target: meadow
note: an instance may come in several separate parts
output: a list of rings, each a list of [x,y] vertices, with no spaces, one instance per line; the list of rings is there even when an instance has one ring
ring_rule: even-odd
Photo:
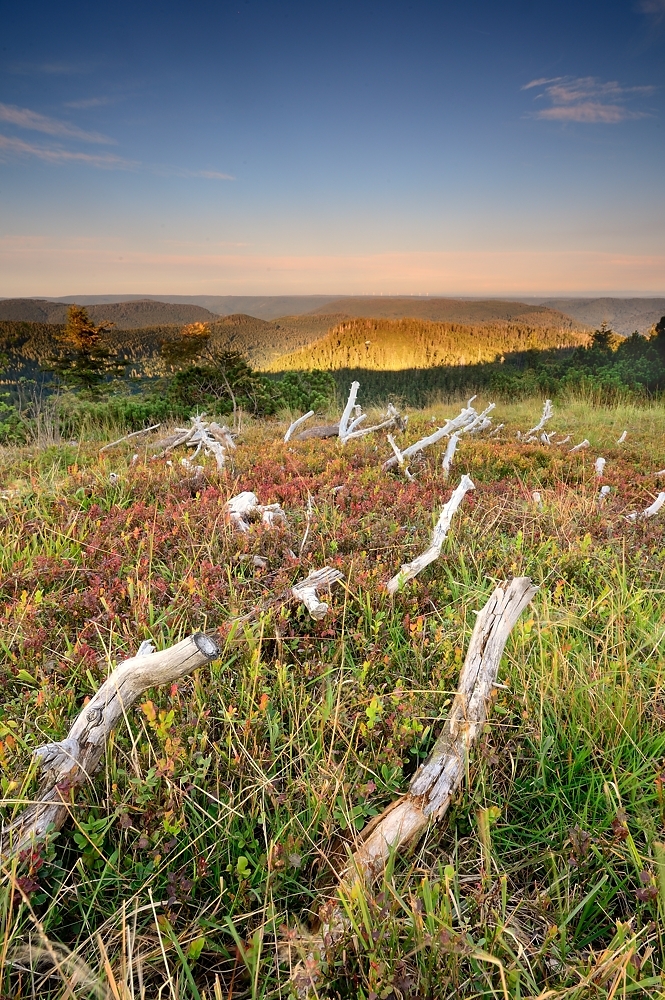
[[[665,513],[631,524],[624,515],[647,508],[665,481],[665,406],[661,403],[596,406],[572,399],[557,405],[551,428],[591,442],[585,451],[519,442],[515,435],[537,423],[543,400],[497,404],[498,437],[462,439],[448,480],[441,473],[442,442],[411,466],[413,481],[380,470],[391,451],[384,437],[282,443],[291,415],[261,419],[244,416],[225,473],[207,458],[203,480],[167,459],[152,462],[145,438],[98,454],[115,429],[90,429],[77,443],[0,448],[0,772],[2,820],[16,816],[37,789],[33,748],[65,737],[69,724],[113,668],[149,638],[160,650],[199,629],[217,637],[222,656],[179,683],[150,692],[116,730],[98,776],[78,793],[64,829],[18,857],[3,857],[0,890],[0,997],[4,1000],[99,998],[119,1000],[235,1000],[293,995],[289,972],[300,956],[297,928],[311,930],[361,829],[399,794],[431,748],[451,702],[475,617],[497,582],[525,574],[540,588],[508,640],[493,709],[452,810],[409,851],[393,858],[379,884],[343,900],[349,930],[323,957],[314,994],[322,998],[605,998],[662,996],[665,955],[665,732],[663,572]],[[385,581],[427,546],[434,519],[464,472],[476,483],[458,512],[440,558],[391,599]],[[227,500],[244,489],[284,508],[287,524],[237,533],[223,514]],[[320,622],[286,597],[293,582],[323,564],[344,572]],[[460,409],[450,402],[412,413],[401,443],[414,441]],[[593,467],[598,455],[608,460],[601,480]],[[598,503],[600,483],[612,487],[606,503]]]

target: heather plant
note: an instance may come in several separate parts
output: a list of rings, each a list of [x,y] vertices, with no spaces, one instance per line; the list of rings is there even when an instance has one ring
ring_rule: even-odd
[[[293,930],[315,915],[362,828],[400,793],[433,744],[455,688],[475,615],[498,580],[526,573],[540,589],[508,643],[491,716],[451,814],[408,854],[393,858],[381,882],[342,902],[350,925],[341,947],[328,951],[319,997],[577,997],[662,996],[665,896],[665,824],[662,672],[664,519],[628,522],[625,513],[646,508],[663,483],[654,473],[665,468],[665,409],[628,402],[594,408],[576,400],[556,410],[555,428],[592,442],[588,453],[518,442],[515,435],[538,422],[540,402],[519,401],[496,408],[506,427],[498,439],[461,439],[454,468],[475,480],[438,560],[390,600],[382,584],[427,545],[433,522],[455,483],[440,476],[441,446],[423,453],[410,481],[379,469],[389,450],[384,440],[282,442],[285,425],[274,419],[247,420],[224,474],[208,461],[198,482],[131,441],[99,456],[99,428],[72,445],[1,449],[0,536],[0,781],[3,817],[14,816],[37,789],[31,750],[65,735],[70,722],[108,673],[146,638],[163,648],[198,628],[213,633],[223,647],[220,659],[170,687],[147,692],[110,742],[103,769],[79,794],[65,829],[2,866],[0,891],[0,995],[21,1000],[88,996],[179,1000],[287,996]],[[329,614],[318,622],[284,596],[293,582],[324,563],[342,569],[345,584],[331,593]],[[226,500],[243,489],[284,506],[288,523],[274,531],[258,523],[242,536],[223,517]],[[405,442],[417,439],[445,414],[442,406],[411,414]],[[595,455],[605,456],[609,500],[599,505]]]

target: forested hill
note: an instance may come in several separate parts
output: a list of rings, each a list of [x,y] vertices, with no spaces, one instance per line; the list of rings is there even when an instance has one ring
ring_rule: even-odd
[[[253,365],[260,366],[269,362],[275,357],[310,344],[340,322],[341,316],[292,316],[270,322],[242,314],[222,318],[216,317],[208,324],[210,339],[200,341],[202,349],[238,351],[247,356]],[[34,377],[40,369],[46,367],[63,352],[62,338],[64,323],[53,323],[0,320],[0,378]],[[184,340],[180,325],[159,325],[130,329],[113,328],[102,335],[102,345],[122,361],[134,366],[139,373],[154,376],[165,374],[171,369],[169,346]]]
[[[317,309],[313,313],[339,313],[351,317],[381,318],[396,319],[405,318],[422,319],[437,322],[472,324],[496,321],[518,321],[529,325],[572,329],[579,328],[582,324],[561,312],[544,305],[527,304],[519,301],[487,300],[466,300],[446,298],[378,297],[343,297]]]
[[[587,342],[589,336],[583,331],[561,326],[538,326],[524,322],[496,321],[476,324],[442,323],[411,319],[356,319],[342,321],[318,341],[300,350],[275,358],[267,367],[272,371],[289,370],[360,368],[379,370],[398,370],[412,368],[426,368],[439,365],[462,365],[494,360],[499,355],[528,350],[578,346]]]
[[[91,320],[97,324],[107,322],[122,330],[189,324],[194,322],[215,323],[220,317],[199,305],[167,303],[149,299],[124,302],[92,305],[86,307]],[[22,321],[51,324],[62,324],[66,322],[69,304],[35,299],[0,299],[0,320],[13,321],[18,322]]]
[[[665,298],[603,298],[571,299],[547,299],[543,304],[553,309],[562,311],[580,323],[595,329],[605,323],[615,332],[628,337],[635,331],[646,335],[652,326],[665,314]]]

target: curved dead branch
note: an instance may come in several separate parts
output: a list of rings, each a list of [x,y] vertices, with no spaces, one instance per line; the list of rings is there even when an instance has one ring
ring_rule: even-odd
[[[72,725],[66,739],[37,748],[34,753],[44,775],[34,801],[15,819],[2,829],[0,839],[0,860],[5,861],[34,842],[43,840],[49,831],[60,829],[69,814],[75,789],[89,780],[99,765],[111,732],[141,694],[148,689],[176,681],[219,656],[220,648],[215,639],[202,633],[196,633],[167,649],[154,653],[151,645],[143,643],[136,656],[126,660],[115,668],[90,701],[85,705]]]

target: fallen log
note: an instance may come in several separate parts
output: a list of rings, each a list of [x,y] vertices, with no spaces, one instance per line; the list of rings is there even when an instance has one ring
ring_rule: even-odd
[[[314,995],[322,974],[322,961],[327,950],[335,946],[349,929],[349,922],[339,897],[347,899],[365,892],[368,886],[382,874],[390,857],[417,841],[429,824],[442,820],[467,773],[469,752],[481,733],[488,714],[503,652],[511,630],[538,589],[525,577],[500,584],[477,616],[453,705],[432,753],[411,779],[408,792],[392,803],[361,832],[358,844],[340,878],[335,896],[320,908],[321,926],[317,935],[290,935],[289,946],[300,949],[302,957],[291,973],[291,982],[300,997]]]
[[[432,534],[429,547],[419,556],[408,564],[403,564],[400,570],[387,584],[388,593],[394,595],[406,582],[414,577],[428,565],[439,557],[444,542],[451,524],[453,516],[468,491],[475,489],[475,485],[468,475],[463,475],[459,484],[442,510],[441,514]]]
[[[47,833],[61,828],[70,812],[72,803],[71,792],[91,779],[99,764],[109,738],[116,725],[142,693],[148,689],[176,681],[219,656],[220,648],[214,638],[197,632],[168,649],[156,652],[150,643],[142,643],[137,655],[124,661],[114,669],[90,701],[83,708],[71,727],[65,739],[38,748],[33,752],[45,775],[32,803],[13,821],[3,826],[0,835],[0,860],[4,862],[35,842],[43,840]]]
[[[304,603],[313,618],[319,620],[325,616],[329,607],[327,603],[319,600],[318,591],[331,588],[332,584],[342,579],[344,575],[341,571],[330,567],[326,567],[311,572],[303,581],[293,586],[291,592],[293,597],[300,602]]]
[[[293,440],[302,441],[315,438],[325,439],[326,438],[339,436],[339,422],[334,424],[317,425],[304,431],[299,433]]]

